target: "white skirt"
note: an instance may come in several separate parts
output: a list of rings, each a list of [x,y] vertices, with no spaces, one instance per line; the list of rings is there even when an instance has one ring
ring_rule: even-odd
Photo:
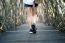
[[[34,0],[23,0],[24,5],[25,4],[32,5],[34,4]]]

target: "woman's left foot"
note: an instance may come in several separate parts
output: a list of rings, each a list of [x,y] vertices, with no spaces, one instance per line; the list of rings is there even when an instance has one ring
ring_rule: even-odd
[[[33,30],[31,28],[29,32],[31,35],[33,32]]]

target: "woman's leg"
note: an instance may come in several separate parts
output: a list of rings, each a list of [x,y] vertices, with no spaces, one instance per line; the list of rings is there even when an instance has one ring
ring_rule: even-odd
[[[27,7],[27,21],[30,27],[31,27],[32,23],[33,19],[32,21],[34,13],[34,12],[32,7]]]
[[[38,18],[37,17],[37,15],[35,11],[34,11],[33,7],[28,7],[26,8],[27,16],[27,22],[31,29],[31,26],[34,22],[35,24]]]

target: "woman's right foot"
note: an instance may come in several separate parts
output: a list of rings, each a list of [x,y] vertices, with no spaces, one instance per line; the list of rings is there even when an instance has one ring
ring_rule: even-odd
[[[30,29],[29,33],[32,34],[36,34],[36,30],[34,29],[35,30],[31,29]]]
[[[36,30],[36,26],[33,24],[32,23],[30,31],[28,32],[31,33],[35,34],[37,29]]]

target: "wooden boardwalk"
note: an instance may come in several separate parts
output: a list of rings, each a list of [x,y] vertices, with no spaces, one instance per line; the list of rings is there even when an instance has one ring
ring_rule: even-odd
[[[29,27],[25,24],[23,25],[22,25],[16,28],[18,29],[15,31],[9,31],[2,33],[0,33],[0,43],[65,43],[65,33],[62,33],[57,30],[56,30],[51,26],[46,26],[42,24],[37,24],[37,33],[35,34],[29,34]]]

